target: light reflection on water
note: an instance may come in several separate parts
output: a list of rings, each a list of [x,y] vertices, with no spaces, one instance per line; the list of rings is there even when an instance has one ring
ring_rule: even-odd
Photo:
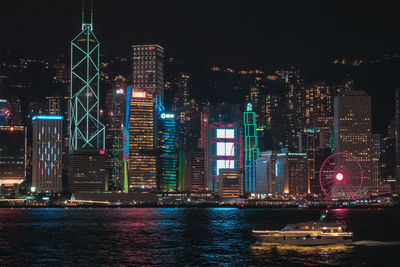
[[[122,208],[120,209],[0,209],[0,265],[112,265],[116,264],[127,265],[137,264],[158,265],[217,265],[224,264],[247,265],[271,265],[275,266],[302,265],[372,265],[391,266],[400,248],[400,233],[391,231],[400,225],[400,212],[396,210],[334,210],[330,211],[333,220],[346,220],[357,241],[350,246],[307,247],[285,246],[256,246],[256,241],[251,233],[251,229],[280,229],[289,223],[318,219],[321,210],[275,209],[194,208]]]

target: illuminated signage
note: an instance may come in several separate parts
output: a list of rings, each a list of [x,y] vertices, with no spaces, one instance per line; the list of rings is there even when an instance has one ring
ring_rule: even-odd
[[[248,103],[246,107],[247,112],[248,111],[252,111],[252,104],[250,103]]]
[[[232,142],[218,142],[216,143],[217,147],[217,156],[234,156],[235,154],[234,147],[234,143]]]
[[[161,116],[162,119],[170,119],[174,118],[174,114],[170,114],[162,113]]]
[[[99,150],[99,154],[101,155],[105,155],[105,150]]]
[[[6,103],[8,101],[5,99],[0,99],[0,103]]]
[[[116,90],[116,94],[123,94],[124,93],[124,89],[122,88],[118,88],[120,89]]]
[[[149,50],[154,50],[156,48],[153,46],[149,46]]]
[[[146,92],[132,92],[132,98],[146,98]]]
[[[63,118],[63,116],[59,116],[45,115],[36,115],[38,116],[33,116],[32,121],[37,120],[62,120]]]
[[[217,129],[217,138],[234,138],[235,134],[234,133],[235,130],[233,129]]]

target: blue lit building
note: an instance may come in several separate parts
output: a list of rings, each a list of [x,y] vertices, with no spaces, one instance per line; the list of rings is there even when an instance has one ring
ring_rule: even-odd
[[[34,116],[32,119],[33,130],[32,161],[32,187],[35,187],[36,191],[41,192],[62,192],[62,160],[63,138],[63,116],[47,115],[42,115],[40,116]]]
[[[159,190],[169,192],[176,191],[177,187],[176,157],[176,127],[175,118],[174,114],[168,113],[161,111],[159,114],[158,132],[157,136],[158,146],[158,155],[157,186]]]

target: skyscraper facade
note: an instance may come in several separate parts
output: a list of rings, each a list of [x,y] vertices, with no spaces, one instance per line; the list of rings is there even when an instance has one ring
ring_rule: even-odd
[[[290,194],[292,195],[309,193],[309,184],[308,169],[307,154],[303,153],[293,153],[285,152],[277,154],[275,170],[276,180],[276,190],[278,194]]]
[[[99,107],[100,97],[99,93],[100,69],[100,43],[93,32],[93,15],[90,22],[85,21],[84,12],[83,12],[81,32],[71,41],[70,101],[69,102],[69,140],[68,163],[68,190],[72,192],[79,191],[105,191],[105,127],[100,121],[100,111]]]
[[[258,139],[256,131],[256,115],[253,111],[252,104],[248,103],[246,107],[246,111],[245,111],[243,116],[244,134],[244,141],[245,147],[244,156],[245,162],[244,169],[245,167],[244,174],[245,178],[244,179],[244,184],[245,182],[244,188],[245,192],[256,192],[256,161],[259,156]]]
[[[337,96],[334,100],[334,124],[335,152],[344,152],[352,154],[360,163],[363,169],[364,181],[364,185],[373,185],[372,179],[371,162],[371,98],[364,91],[349,91],[343,96]]]
[[[176,128],[175,115],[171,113],[161,112],[159,115],[158,131],[157,142],[158,140],[157,148],[158,153],[157,166],[158,167],[157,174],[157,179],[158,189],[162,191],[168,192],[172,192],[177,190],[177,184],[176,161]]]
[[[107,173],[109,190],[121,190],[123,185],[123,126],[125,111],[126,88],[125,79],[122,77],[117,77],[109,88],[106,93],[105,100],[106,105],[105,108],[104,121],[106,128],[106,157]]]
[[[164,87],[164,49],[159,45],[132,45],[132,60],[133,64],[132,81],[132,94],[130,102],[129,121],[129,184],[130,188],[156,188],[157,172],[156,164],[157,158],[156,148],[157,140],[157,131],[156,116],[162,102]]]
[[[132,60],[133,64],[132,83],[134,89],[145,91],[148,93],[157,94],[163,93],[164,89],[164,48],[159,45],[155,44],[156,45],[132,45],[133,54]]]
[[[40,115],[32,117],[33,132],[32,139],[33,137],[32,152],[32,186],[35,187],[38,192],[62,192],[62,161],[63,139],[63,117],[55,115]]]
[[[85,23],[83,18],[82,28],[81,32],[71,41],[71,62],[70,95],[70,107],[69,146],[70,150],[91,149],[96,148],[105,150],[105,133],[104,126],[99,120],[100,113],[99,106],[99,70],[100,44],[93,32],[93,23]]]
[[[129,166],[128,170],[129,174],[129,188],[139,188],[156,189],[156,164],[157,156],[155,144],[155,122],[154,118],[155,114],[155,99],[153,93],[144,91],[132,91],[132,96],[130,101],[129,130]]]

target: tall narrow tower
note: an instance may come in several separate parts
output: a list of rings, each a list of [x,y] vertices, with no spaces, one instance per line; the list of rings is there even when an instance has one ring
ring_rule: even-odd
[[[245,146],[245,189],[244,189],[246,193],[255,192],[256,188],[255,189],[256,183],[256,160],[258,159],[259,155],[258,143],[258,139],[256,131],[256,118],[254,110],[253,112],[252,103],[247,103],[246,110],[243,117]]]
[[[82,10],[82,30],[71,42],[71,61],[70,94],[70,118],[69,137],[70,135],[69,146],[69,150],[94,149],[100,149],[104,150],[105,142],[105,129],[103,124],[99,120],[99,50],[100,44],[93,32],[93,9],[91,9],[90,23],[85,22],[85,14],[83,5]]]
[[[82,30],[71,42],[71,66],[69,126],[68,178],[67,187],[70,192],[76,192],[80,191],[91,192],[101,192],[108,189],[106,178],[105,134],[105,127],[99,120],[100,111],[99,106],[99,42],[93,32],[93,10],[91,7],[90,23],[85,22],[85,13],[83,4],[82,11]]]

